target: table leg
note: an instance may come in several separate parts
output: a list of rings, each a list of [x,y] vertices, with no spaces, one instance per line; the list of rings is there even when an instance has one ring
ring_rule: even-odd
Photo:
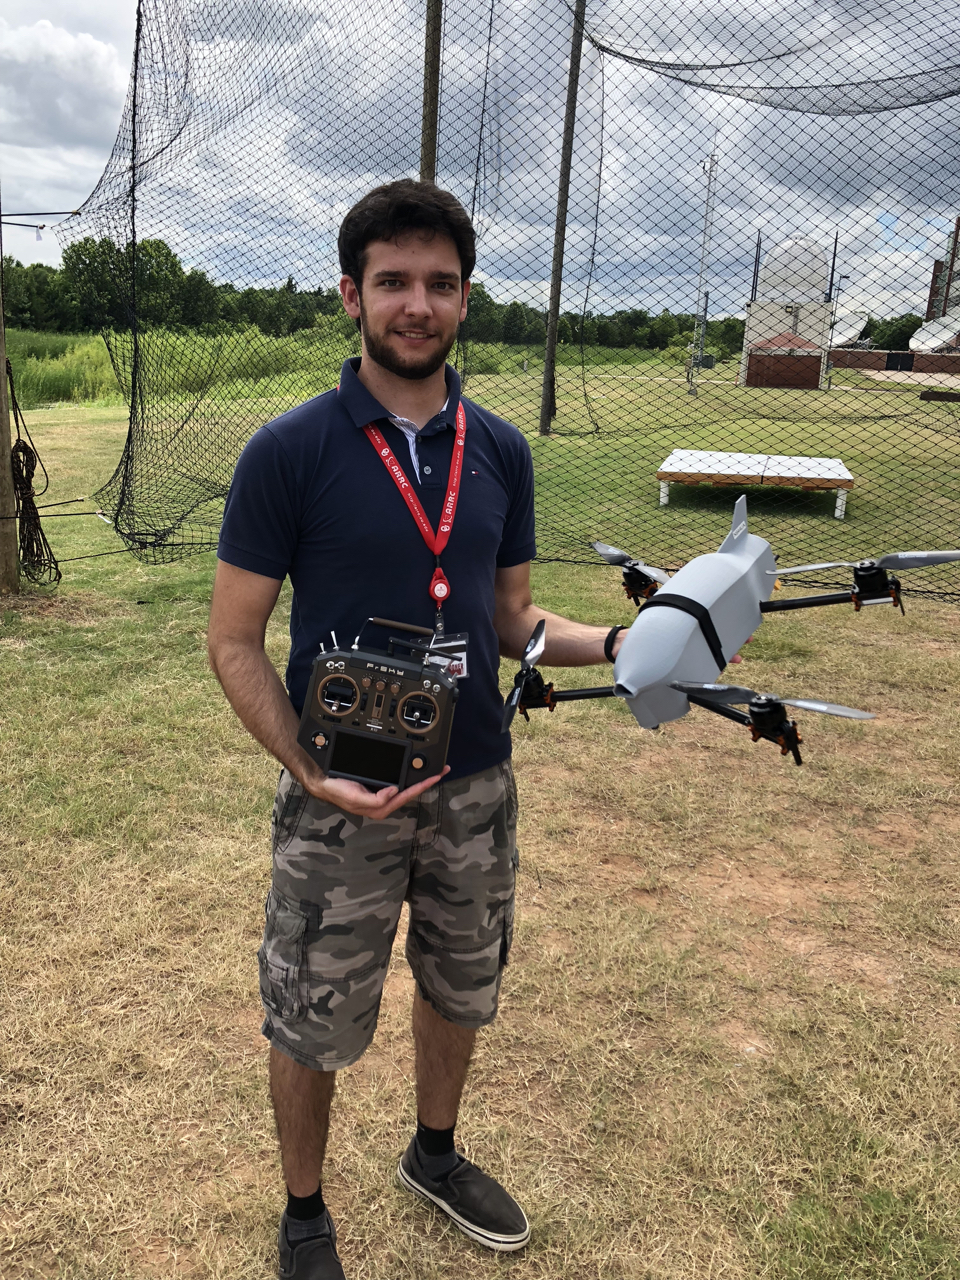
[[[669,482],[660,481],[659,486],[660,493],[659,504],[660,506],[668,505],[669,501]]]
[[[845,489],[837,489],[837,494],[835,510],[835,518],[840,519],[844,519],[848,491]]]

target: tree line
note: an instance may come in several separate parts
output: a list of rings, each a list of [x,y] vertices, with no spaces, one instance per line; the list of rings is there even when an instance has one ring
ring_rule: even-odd
[[[122,248],[109,239],[85,238],[65,248],[61,268],[37,264],[25,266],[14,258],[4,258],[4,320],[10,327],[66,333],[130,328],[134,293],[139,326],[203,330],[254,326],[270,336],[280,337],[314,327],[318,316],[343,316],[339,292],[335,287],[317,290],[302,289],[292,277],[276,287],[239,289],[231,284],[217,284],[200,268],[186,269],[163,239],[146,239],[138,242],[134,272],[130,245]],[[559,318],[558,341],[564,344],[660,350],[692,340],[695,316],[633,308],[605,315],[566,312]],[[464,336],[469,341],[543,347],[546,337],[546,313],[523,302],[498,303],[479,280],[473,284]],[[743,340],[744,321],[730,317],[708,322],[706,342],[723,357],[739,350]]]
[[[200,329],[216,326],[234,327],[254,325],[273,337],[312,327],[318,314],[338,314],[342,309],[338,290],[301,291],[290,277],[280,287],[239,290],[231,284],[215,284],[202,269],[185,269],[177,256],[162,239],[146,239],[137,243],[135,273],[130,245],[122,249],[107,238],[97,240],[88,236],[65,248],[60,269],[40,264],[25,266],[13,258],[4,258],[4,322],[11,327],[69,333],[131,328],[134,297],[139,326]]]

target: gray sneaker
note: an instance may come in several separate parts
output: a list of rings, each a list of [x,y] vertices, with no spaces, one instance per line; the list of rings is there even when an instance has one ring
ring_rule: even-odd
[[[279,1232],[279,1280],[346,1280],[336,1248],[336,1232],[328,1211],[324,1213],[328,1230],[320,1236],[290,1244],[286,1235],[287,1214],[282,1215]]]
[[[523,1248],[530,1239],[530,1226],[522,1209],[501,1185],[463,1157],[457,1167],[437,1181],[428,1178],[422,1169],[417,1158],[414,1139],[400,1160],[397,1177],[402,1186],[413,1193],[429,1200],[445,1213],[463,1233],[478,1243],[492,1250],[510,1252]]]

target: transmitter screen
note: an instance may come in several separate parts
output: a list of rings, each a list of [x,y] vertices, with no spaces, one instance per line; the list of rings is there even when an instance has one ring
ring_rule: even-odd
[[[380,782],[384,785],[399,785],[406,749],[401,743],[340,731],[336,735],[330,766],[331,771],[347,774]]]

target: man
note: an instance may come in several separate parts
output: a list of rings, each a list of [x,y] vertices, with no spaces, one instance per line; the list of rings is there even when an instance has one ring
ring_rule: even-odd
[[[339,387],[281,416],[255,433],[238,464],[225,511],[209,629],[210,662],[245,728],[283,764],[273,818],[273,878],[259,963],[272,1096],[289,1199],[280,1224],[280,1275],[287,1280],[344,1280],[333,1224],[322,1197],[321,1176],[336,1071],[359,1059],[373,1036],[385,972],[404,899],[411,904],[406,954],[416,979],[413,1013],[418,1127],[397,1170],[401,1186],[434,1202],[467,1236],[491,1249],[509,1251],[525,1246],[531,1232],[525,1214],[505,1189],[456,1151],[453,1134],[476,1031],[492,1021],[513,932],[516,802],[508,734],[500,732],[499,655],[518,659],[539,619],[547,621],[544,661],[553,665],[594,665],[614,656],[620,636],[547,613],[531,603],[529,566],[535,551],[530,449],[518,429],[461,397],[458,375],[445,361],[466,313],[475,253],[474,229],[458,201],[432,184],[404,180],[371,191],[346,216],[339,236],[342,305],[361,327],[362,356],[344,363]],[[296,741],[312,661],[323,641],[349,643],[369,617],[386,617],[433,628],[440,604],[446,634],[466,634],[466,659],[446,769],[399,792],[326,777]],[[462,480],[448,545],[436,556],[365,429],[372,424],[397,459],[434,532],[438,530],[454,451],[462,449]],[[286,690],[264,651],[265,628],[287,574],[294,588]]]

